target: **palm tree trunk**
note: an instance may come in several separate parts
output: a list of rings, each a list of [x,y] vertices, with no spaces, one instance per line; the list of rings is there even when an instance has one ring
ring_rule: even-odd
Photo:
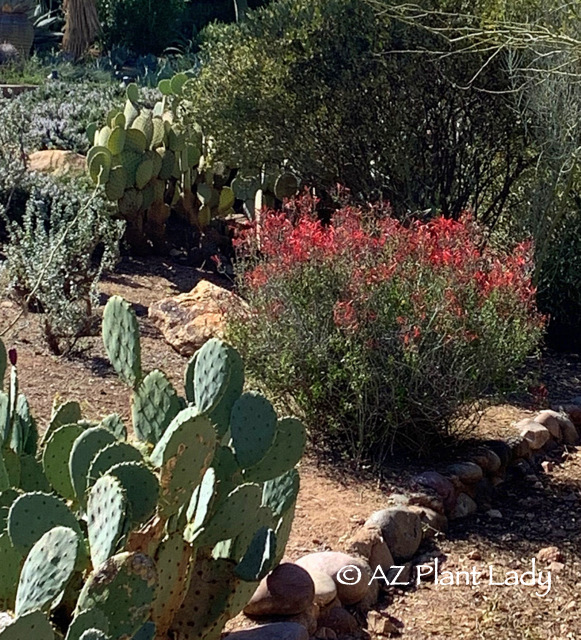
[[[64,51],[70,53],[75,59],[80,58],[94,41],[100,31],[100,25],[95,0],[64,0],[63,7],[66,16],[66,20],[62,46]]]

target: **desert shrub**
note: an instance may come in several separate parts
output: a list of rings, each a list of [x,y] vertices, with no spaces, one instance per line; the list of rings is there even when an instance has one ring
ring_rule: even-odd
[[[375,193],[390,201],[396,214],[428,209],[457,217],[469,205],[478,217],[493,217],[506,205],[512,186],[527,162],[523,154],[524,128],[514,118],[503,56],[498,56],[483,66],[486,55],[426,55],[425,50],[441,51],[442,41],[422,28],[381,17],[366,0],[280,0],[252,13],[242,25],[211,25],[204,33],[201,71],[186,89],[190,102],[183,116],[199,123],[215,141],[215,153],[228,164],[257,172],[263,163],[286,164],[309,184],[328,189],[339,182],[364,199]]]
[[[541,338],[544,321],[535,309],[535,291],[531,284],[531,245],[521,243],[510,252],[480,249],[480,230],[468,216],[457,222],[441,218],[405,226],[381,211],[363,212],[348,206],[336,212],[328,228],[309,213],[309,203],[303,201],[298,212],[267,213],[259,234],[260,250],[257,254],[257,235],[251,232],[238,248],[246,257],[240,282],[241,292],[250,304],[250,312],[230,314],[231,337],[243,352],[249,367],[276,394],[301,408],[315,443],[354,456],[366,455],[381,459],[398,443],[422,452],[436,439],[459,434],[471,423],[460,420],[473,412],[475,400],[510,383],[512,373]]]
[[[85,179],[56,180],[50,176],[33,174],[21,174],[15,177],[19,182],[17,188],[10,190],[0,184],[0,211],[8,238],[2,250],[7,259],[2,266],[9,284],[10,291],[27,309],[42,313],[42,325],[48,345],[53,352],[59,354],[68,351],[80,336],[88,335],[93,328],[93,311],[98,299],[97,285],[102,272],[116,264],[123,227],[121,223],[112,219],[110,206],[102,196],[93,198],[91,189]],[[4,176],[14,176],[14,168],[5,170]]]

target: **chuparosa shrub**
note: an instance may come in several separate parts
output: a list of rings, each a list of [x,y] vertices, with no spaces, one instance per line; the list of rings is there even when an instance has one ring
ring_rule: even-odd
[[[329,225],[322,224],[313,213],[313,201],[307,196],[280,212],[265,212],[260,228],[247,231],[239,241],[242,269],[241,288],[253,311],[230,315],[230,332],[254,372],[279,397],[298,404],[307,420],[315,445],[330,445],[351,455],[382,458],[400,443],[420,452],[435,441],[457,433],[470,422],[459,419],[473,413],[474,404],[486,394],[510,384],[514,370],[541,339],[544,319],[536,310],[535,290],[531,283],[532,245],[520,244],[509,253],[484,247],[479,229],[468,214],[458,221],[441,218],[404,225],[377,208],[368,212],[348,206],[336,211]]]

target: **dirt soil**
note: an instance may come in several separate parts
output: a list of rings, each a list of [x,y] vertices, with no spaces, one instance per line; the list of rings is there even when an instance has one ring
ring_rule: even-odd
[[[493,518],[483,514],[453,523],[447,539],[438,539],[435,549],[444,554],[440,570],[472,570],[473,566],[486,573],[480,585],[446,586],[423,581],[418,587],[402,591],[391,589],[380,605],[390,615],[399,636],[416,640],[444,638],[558,640],[581,638],[581,454],[572,447],[568,452],[558,451],[555,468],[547,474],[539,469],[540,484],[526,481],[500,492],[494,507],[503,517]],[[81,401],[85,418],[96,419],[116,411],[129,421],[129,391],[117,378],[107,360],[100,337],[86,338],[71,357],[57,358],[48,353],[42,339],[36,315],[24,315],[4,339],[7,346],[17,348],[20,384],[42,429],[46,426],[54,399]],[[386,506],[388,495],[423,465],[395,465],[383,472],[381,480],[369,472],[355,474],[346,468],[324,466],[309,456],[301,465],[302,486],[287,555],[290,560],[312,551],[340,550],[342,542],[375,510]],[[145,369],[162,368],[179,390],[186,361],[169,347],[147,317],[147,306],[163,297],[190,290],[202,278],[215,279],[214,275],[160,260],[125,260],[114,275],[102,282],[102,305],[110,295],[119,294],[132,303],[138,315],[142,333],[142,354]],[[554,402],[564,402],[581,393],[581,364],[578,357],[547,354],[531,365],[545,407]],[[493,564],[495,581],[508,570],[531,571],[531,562],[541,548],[555,545],[564,553],[563,567],[552,575],[551,589],[546,597],[537,597],[535,588],[487,585],[489,565]],[[514,433],[511,422],[530,415],[536,397],[526,394],[509,404],[488,408],[476,434],[480,437],[495,437]],[[9,325],[19,312],[17,306],[7,299],[0,302],[0,333]],[[537,562],[537,570],[547,568]]]

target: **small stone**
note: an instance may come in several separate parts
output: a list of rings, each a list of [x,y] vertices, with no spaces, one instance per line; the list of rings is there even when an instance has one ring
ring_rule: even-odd
[[[555,573],[556,574],[560,573],[564,570],[565,566],[563,563],[554,561],[549,564],[548,569],[551,573]]]
[[[310,636],[315,633],[318,625],[319,612],[319,608],[316,604],[311,604],[308,609],[299,614],[287,618],[288,622],[294,622],[303,625]]]
[[[502,519],[502,514],[499,510],[495,509],[491,509],[486,512],[487,516],[492,519]]]
[[[436,535],[448,533],[448,518],[440,513],[424,507],[410,506],[409,509],[417,513],[420,517],[422,523],[423,539],[433,539]]]
[[[395,558],[408,559],[414,555],[420,545],[422,538],[422,530],[420,517],[409,508],[403,507],[393,507],[372,513],[366,524],[376,525],[380,528],[383,538],[392,554]]]
[[[485,473],[489,475],[494,475],[500,471],[502,464],[500,458],[492,449],[482,446],[475,450],[472,456],[472,461],[482,468]]]
[[[451,519],[457,519],[465,517],[474,513],[477,511],[477,505],[471,497],[464,493],[459,493],[455,508],[451,515]]]
[[[309,573],[314,584],[315,591],[314,596],[314,603],[320,607],[325,606],[332,602],[337,596],[337,588],[333,579],[325,573],[315,570],[311,570]]]
[[[456,494],[453,483],[441,474],[435,471],[427,471],[415,476],[412,480],[413,484],[433,490],[441,499],[444,504],[445,511],[450,512],[454,507],[456,499]]]
[[[554,464],[550,461],[542,461],[541,466],[545,472],[546,473],[551,473],[554,469]]]
[[[407,506],[415,506],[429,509],[445,516],[445,509],[443,500],[433,491],[424,487],[424,491],[411,493],[408,500]]]
[[[332,578],[337,588],[337,594],[341,602],[346,605],[354,604],[360,601],[365,597],[372,574],[369,564],[362,558],[339,552],[328,551],[312,553],[305,556],[296,561],[297,565],[309,572],[314,571],[321,572]],[[344,567],[351,567],[348,571]]]
[[[528,441],[531,448],[534,451],[541,449],[551,438],[551,434],[547,428],[532,420],[524,420],[519,422],[516,426],[519,430],[521,435]]]
[[[528,440],[524,436],[520,435],[518,436],[514,436],[507,439],[507,445],[511,448],[512,452],[512,456],[514,460],[522,459],[527,461],[532,455],[532,451],[531,446]]]
[[[227,634],[223,640],[309,640],[309,633],[303,625],[293,622],[276,622],[245,630],[237,631]]]
[[[510,448],[504,440],[491,440],[486,442],[486,447],[490,449],[497,455],[501,462],[501,469],[506,468],[510,462],[512,458],[512,452]]]
[[[558,547],[552,546],[550,547],[546,547],[542,549],[537,553],[536,557],[539,562],[542,562],[547,564],[553,562],[563,562],[564,557],[561,551]]]
[[[482,560],[482,556],[479,550],[475,549],[476,550],[473,550],[466,555],[469,560],[478,561]]]
[[[567,415],[569,419],[577,428],[581,428],[581,402],[578,403],[574,402],[573,403],[553,408],[563,412]]]
[[[483,470],[479,465],[473,462],[460,462],[448,466],[446,469],[446,474],[458,477],[461,482],[467,484],[475,484],[483,478]]]
[[[342,607],[335,607],[320,616],[319,621],[319,627],[332,629],[339,637],[344,635],[348,636],[355,633],[359,630],[359,626],[355,618],[346,610]]]
[[[314,581],[306,570],[292,563],[282,563],[267,576],[260,583],[251,599],[244,609],[244,613],[249,616],[297,615],[306,611],[313,602],[315,594],[315,588]]]
[[[387,636],[398,633],[400,631],[388,614],[377,611],[370,611],[367,617],[368,630],[374,634],[382,636]]]

